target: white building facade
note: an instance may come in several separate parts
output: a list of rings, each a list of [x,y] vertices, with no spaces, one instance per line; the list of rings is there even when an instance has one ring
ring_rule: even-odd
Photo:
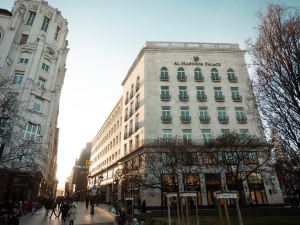
[[[131,161],[135,164],[139,164],[140,156],[143,152],[144,146],[160,138],[178,137],[191,140],[195,143],[202,144],[216,136],[229,131],[236,131],[244,135],[248,134],[255,135],[260,138],[264,138],[264,134],[260,119],[253,116],[252,110],[257,110],[252,100],[254,95],[248,87],[249,77],[244,57],[245,51],[241,50],[237,44],[197,43],[167,42],[146,42],[128,72],[122,84],[123,88],[121,143],[121,157],[118,164]],[[282,204],[282,198],[276,178],[273,183],[262,182],[258,189],[252,190],[245,181],[244,187],[246,195],[253,195],[258,204]],[[200,204],[204,206],[213,204],[213,196],[214,187],[210,187],[209,179],[215,179],[206,177],[204,172],[198,175],[200,182],[197,190]],[[164,198],[159,191],[151,192],[151,195],[145,191],[141,192],[138,188],[134,188],[134,193],[129,194],[136,199],[140,198],[146,200],[148,206],[160,206],[162,201],[165,202]],[[119,196],[126,198],[126,190],[119,190]],[[117,168],[119,165],[115,164],[110,166]],[[98,174],[106,172],[102,170]]]
[[[38,171],[34,176],[34,180],[33,184],[25,187],[28,196],[24,196],[24,193],[17,195],[24,200],[30,195],[35,197],[38,195],[50,195],[55,188],[56,179],[55,177],[57,165],[57,149],[59,129],[57,127],[57,121],[59,110],[59,104],[60,96],[66,70],[65,64],[68,52],[68,44],[66,38],[68,31],[68,24],[61,14],[59,10],[49,5],[46,1],[30,0],[17,0],[14,5],[12,12],[8,13],[3,10],[0,16],[0,79],[11,79],[12,85],[11,92],[16,93],[17,99],[22,105],[22,115],[26,120],[23,128],[20,132],[20,137],[25,140],[31,140],[40,144],[40,148],[39,157],[35,159],[39,167]]]

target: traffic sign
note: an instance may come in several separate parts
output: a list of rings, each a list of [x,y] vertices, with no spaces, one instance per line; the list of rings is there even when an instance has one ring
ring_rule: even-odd
[[[91,165],[91,161],[90,160],[86,160],[86,166],[90,166]]]

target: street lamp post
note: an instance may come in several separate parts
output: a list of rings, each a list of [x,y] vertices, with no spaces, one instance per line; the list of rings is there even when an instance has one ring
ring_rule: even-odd
[[[94,184],[92,188],[92,192],[91,205],[91,213],[89,214],[94,215],[94,200],[95,202],[94,196],[96,195],[97,191],[96,180],[96,176],[94,179]],[[100,187],[100,183],[103,181],[103,177],[101,174],[98,178],[98,183]]]

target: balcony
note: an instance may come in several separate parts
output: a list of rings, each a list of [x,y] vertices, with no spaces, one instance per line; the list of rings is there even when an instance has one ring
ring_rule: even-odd
[[[160,81],[169,81],[169,75],[160,75]]]
[[[241,102],[242,100],[242,96],[238,95],[232,95],[232,98],[234,102]]]
[[[170,101],[171,97],[169,94],[163,94],[159,96],[161,97],[161,101]]]
[[[207,95],[200,93],[202,94],[198,94],[197,96],[197,100],[200,102],[206,102],[207,100]]]
[[[180,116],[181,122],[184,123],[190,123],[191,121],[191,116]]]
[[[199,117],[200,123],[205,124],[211,123],[210,122],[210,117],[208,116],[201,116]]]
[[[126,122],[127,121],[129,117],[128,114],[125,114],[124,118],[124,122]]]
[[[187,80],[187,76],[185,75],[177,75],[177,80],[183,82]]]
[[[222,95],[215,95],[215,100],[218,102],[224,102],[225,98],[224,95],[220,94]]]
[[[194,75],[194,80],[197,82],[203,82],[204,80],[204,76],[202,75]]]
[[[136,102],[135,105],[135,110],[137,110],[138,109],[140,105],[139,106],[139,102]]]
[[[127,97],[125,100],[125,105],[128,104],[129,100]]]
[[[211,77],[212,81],[216,82],[220,82],[221,81],[221,77],[218,75],[212,75]]]
[[[219,123],[222,124],[228,124],[229,123],[229,119],[228,116],[218,116]]]
[[[133,115],[134,111],[133,109],[130,109],[129,114],[130,117]]]
[[[236,76],[231,74],[232,75],[228,75],[228,80],[231,82],[237,82],[237,77]]]
[[[138,91],[140,87],[140,83],[136,83],[136,93]]]
[[[189,99],[189,95],[185,93],[186,94],[179,94],[178,96],[180,101],[188,101]]]
[[[241,124],[246,124],[247,122],[247,117],[245,116],[240,116],[236,117],[238,123]]]
[[[172,117],[170,116],[161,116],[161,119],[162,123],[171,123],[172,121]]]
[[[135,130],[136,132],[139,128],[139,122],[135,122]]]

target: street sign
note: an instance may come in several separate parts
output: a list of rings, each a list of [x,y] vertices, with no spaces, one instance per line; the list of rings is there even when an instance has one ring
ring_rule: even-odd
[[[95,196],[97,192],[97,187],[98,186],[94,185],[92,187],[92,195]]]
[[[180,195],[182,197],[192,197],[196,196],[196,193],[186,192],[181,192]]]
[[[127,201],[128,200],[133,201],[133,198],[131,197],[126,197],[125,200]]]
[[[167,193],[166,196],[169,197],[177,197],[177,193]]]
[[[237,193],[217,193],[216,196],[217,199],[236,199],[238,198]]]

